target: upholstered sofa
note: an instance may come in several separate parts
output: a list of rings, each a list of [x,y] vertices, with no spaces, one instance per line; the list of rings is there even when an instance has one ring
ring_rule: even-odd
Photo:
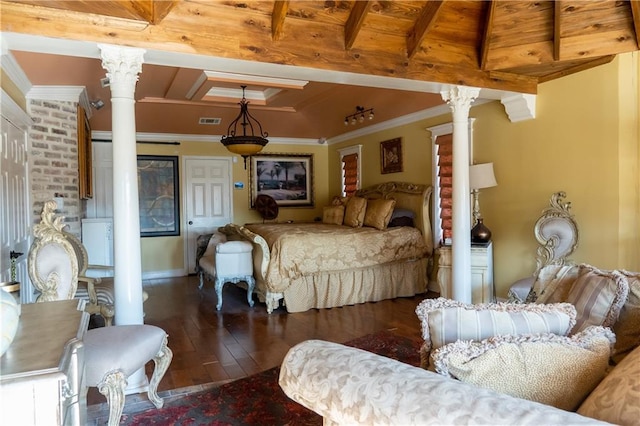
[[[603,271],[588,265],[553,265],[554,271],[543,268],[533,281],[530,300],[541,298],[545,303],[467,305],[441,298],[424,300],[416,310],[421,324],[424,341],[420,350],[422,365],[417,367],[357,349],[325,341],[310,340],[293,347],[282,362],[279,384],[290,398],[322,416],[326,424],[596,424],[601,422],[626,425],[639,424],[640,415],[640,274],[621,271]]]

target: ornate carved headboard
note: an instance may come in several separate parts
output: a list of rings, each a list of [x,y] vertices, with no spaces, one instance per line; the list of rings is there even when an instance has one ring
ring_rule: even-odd
[[[432,187],[428,185],[408,183],[404,182],[388,182],[361,189],[356,192],[356,195],[365,198],[373,198],[396,199],[396,207],[413,211],[416,215],[415,220],[415,225],[422,233],[426,244],[429,249],[429,253],[433,253],[433,240],[431,228],[430,213],[430,209],[429,205],[432,192]]]

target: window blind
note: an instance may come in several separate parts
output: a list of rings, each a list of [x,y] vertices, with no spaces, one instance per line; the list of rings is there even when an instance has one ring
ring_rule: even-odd
[[[346,196],[350,196],[354,194],[358,188],[358,182],[359,178],[358,173],[358,156],[357,152],[352,154],[345,155],[342,157],[343,175],[343,193]]]
[[[452,176],[453,166],[452,162],[453,146],[453,134],[444,134],[436,139],[438,161],[437,164],[437,174],[439,182],[440,210],[440,226],[442,230],[442,236],[445,241],[450,240],[452,236]]]

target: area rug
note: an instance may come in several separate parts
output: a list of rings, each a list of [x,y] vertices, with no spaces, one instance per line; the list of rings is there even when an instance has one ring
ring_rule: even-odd
[[[258,374],[231,382],[210,390],[186,396],[168,403],[161,409],[150,409],[138,414],[123,415],[120,424],[129,426],[160,425],[188,426],[195,425],[276,425],[322,425],[322,417],[289,399],[278,385],[279,366]],[[344,344],[362,349],[417,366],[419,365],[419,341],[396,335],[389,331],[385,330],[350,341]]]

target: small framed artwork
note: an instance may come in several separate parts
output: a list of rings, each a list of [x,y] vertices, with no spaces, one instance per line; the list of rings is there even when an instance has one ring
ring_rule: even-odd
[[[91,129],[84,108],[78,104],[77,109],[77,127],[78,149],[78,177],[79,199],[91,199],[93,195],[92,168],[92,154]]]
[[[382,174],[401,172],[403,171],[402,142],[402,138],[396,138],[390,140],[384,141],[380,143],[381,169]]]
[[[254,208],[257,195],[264,194],[271,196],[280,207],[305,207],[314,205],[313,182],[313,154],[258,154],[251,157],[250,170],[250,184],[251,208]]]
[[[137,162],[139,189],[139,201],[140,229],[142,237],[165,236],[175,236],[180,235],[178,170],[178,156],[163,156],[137,155]]]

